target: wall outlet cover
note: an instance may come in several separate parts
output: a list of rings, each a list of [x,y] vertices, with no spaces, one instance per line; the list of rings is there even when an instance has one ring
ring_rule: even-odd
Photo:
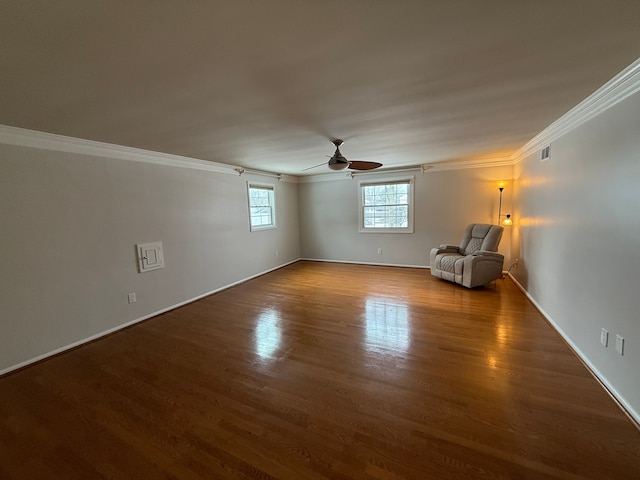
[[[600,341],[603,346],[606,347],[608,346],[608,335],[609,333],[605,328],[601,329],[601,334]]]
[[[616,335],[616,352],[623,356],[624,353],[624,339],[621,335]]]

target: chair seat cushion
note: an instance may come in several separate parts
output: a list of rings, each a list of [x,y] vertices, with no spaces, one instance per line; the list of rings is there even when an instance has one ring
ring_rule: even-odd
[[[451,253],[443,253],[436,256],[436,266],[444,272],[448,272],[452,274],[460,275],[463,273],[464,261],[465,256],[459,254]]]
[[[453,273],[455,265],[456,259],[463,257],[457,254],[440,254],[437,258],[437,265],[439,262],[441,270],[446,271]]]

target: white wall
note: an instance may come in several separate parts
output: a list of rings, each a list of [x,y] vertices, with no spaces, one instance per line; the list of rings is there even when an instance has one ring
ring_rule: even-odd
[[[640,306],[640,155],[640,92],[630,97],[551,143],[551,158],[545,162],[539,161],[539,151],[516,165],[515,224],[513,239],[514,255],[520,255],[521,263],[514,275],[573,346],[636,418],[640,418]],[[625,337],[625,356],[618,355],[615,350],[615,334]],[[601,327],[610,331],[609,345],[606,349],[600,343]]]
[[[300,217],[300,238],[303,258],[403,265],[427,266],[429,262],[429,249],[444,243],[459,243],[465,226],[470,223],[497,223],[499,193],[496,181],[511,179],[513,171],[511,166],[458,170],[369,175],[352,179],[342,176],[330,181],[314,181],[299,184]],[[414,233],[358,233],[358,178],[374,179],[389,176],[403,176],[408,174],[415,176],[415,206]],[[506,256],[505,265],[510,261],[510,227],[506,227],[499,251]],[[508,212],[511,205],[511,189],[507,186],[503,200],[503,212]],[[382,255],[377,254],[378,248],[382,248]]]
[[[242,176],[17,146],[0,144],[0,347],[0,372],[74,343],[294,260],[300,257],[297,199],[297,184],[264,177]],[[278,229],[249,232],[246,183],[248,178],[275,183],[278,212]],[[142,274],[137,273],[135,243],[163,241],[166,268]],[[128,305],[128,292],[137,292],[137,303]]]

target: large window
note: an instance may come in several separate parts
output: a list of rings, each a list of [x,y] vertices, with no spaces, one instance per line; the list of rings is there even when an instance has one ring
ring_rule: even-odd
[[[413,177],[371,181],[359,181],[360,199],[360,232],[380,232],[413,233]]]
[[[250,218],[250,227],[252,231],[271,228],[275,228],[275,205],[274,186],[270,185],[253,183],[248,183],[249,208]]]

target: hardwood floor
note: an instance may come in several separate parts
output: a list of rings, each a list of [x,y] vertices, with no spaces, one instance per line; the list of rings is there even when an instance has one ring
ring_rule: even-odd
[[[299,262],[162,315],[0,379],[0,479],[214,479],[218,478],[299,479],[640,479],[640,434],[541,316],[509,280],[471,291],[437,279],[420,269]]]

